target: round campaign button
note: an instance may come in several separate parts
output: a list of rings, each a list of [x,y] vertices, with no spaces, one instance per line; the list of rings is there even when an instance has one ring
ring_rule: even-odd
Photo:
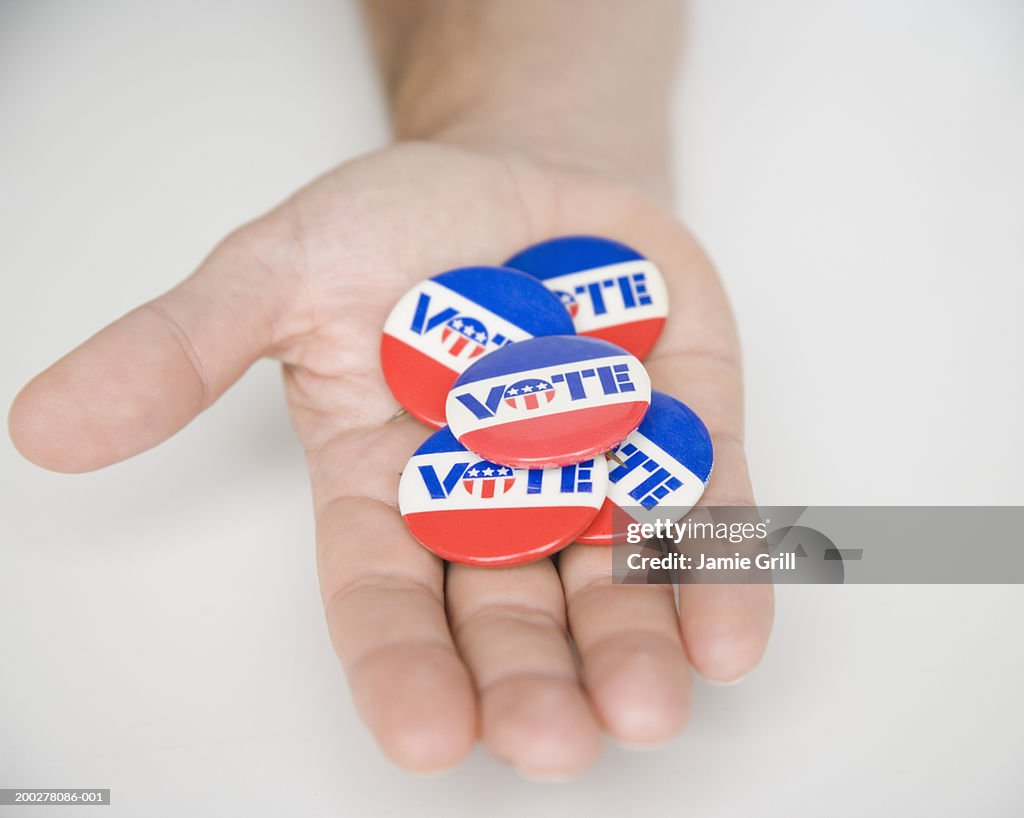
[[[638,426],[649,406],[651,390],[649,376],[641,363],[625,350],[599,339],[576,336],[554,336],[523,341],[497,351],[469,367],[455,382],[446,402],[446,416],[452,432],[465,447],[494,462],[516,467],[544,467],[561,466],[587,459],[613,448]]]
[[[436,555],[449,561],[486,566],[514,565],[541,559],[568,545],[592,522],[606,495],[608,467],[603,457],[553,469],[517,469],[483,460],[462,446],[447,427],[432,434],[411,458],[402,473],[399,488],[399,507],[408,528],[417,540]]]
[[[592,236],[566,236],[538,243],[510,258],[504,265],[530,274],[542,280],[560,299],[572,317],[577,333],[606,340],[616,344],[642,359],[650,352],[659,336],[666,320],[669,305],[666,284],[658,268],[637,251],[616,241]]]
[[[399,300],[386,320],[381,345],[381,360],[384,377],[395,398],[408,411],[422,421],[436,428],[444,425],[445,398],[458,375],[474,362],[497,349],[535,336],[573,333],[572,322],[557,298],[533,277],[517,271],[494,267],[466,267],[443,273],[416,285]]]
[[[611,545],[625,541],[627,526],[634,522],[643,523],[661,520],[676,522],[684,517],[699,500],[710,477],[713,463],[712,441],[705,425],[689,407],[667,394],[655,391],[652,395],[651,406],[637,430],[631,433],[612,453],[619,463],[610,458],[608,495],[592,525],[578,538],[578,542],[593,545]]]

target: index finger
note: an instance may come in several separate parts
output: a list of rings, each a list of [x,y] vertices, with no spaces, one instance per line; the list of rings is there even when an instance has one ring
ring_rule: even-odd
[[[444,609],[444,564],[411,538],[397,510],[385,500],[352,493],[340,476],[351,472],[344,464],[358,461],[362,445],[375,447],[382,463],[390,464],[389,450],[404,450],[407,436],[393,426],[386,434],[382,428],[361,429],[346,433],[310,457],[317,504],[317,564],[326,619],[333,646],[345,670],[357,709],[385,752],[403,766],[425,773],[455,766],[471,750],[477,735],[475,694],[470,675],[456,651]],[[389,479],[382,471],[376,479]]]

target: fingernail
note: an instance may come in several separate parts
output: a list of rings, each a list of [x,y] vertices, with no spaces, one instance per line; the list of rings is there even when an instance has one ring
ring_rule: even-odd
[[[424,779],[435,779],[445,777],[451,774],[462,765],[460,761],[452,765],[432,770],[421,771],[417,770],[410,770],[414,776]]]
[[[714,680],[703,676],[704,681],[713,686],[718,687],[731,687],[739,684],[747,678],[747,673],[731,680]]]

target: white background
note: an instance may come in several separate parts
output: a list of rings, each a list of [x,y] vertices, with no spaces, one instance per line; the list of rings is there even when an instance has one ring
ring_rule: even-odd
[[[355,715],[325,634],[314,578],[312,521],[302,458],[289,426],[275,365],[263,362],[188,430],[160,449],[100,473],[74,477],[46,473],[21,460],[5,439],[0,470],[0,787],[111,787],[116,804],[103,815],[567,815],[655,814],[708,816],[1021,815],[1024,750],[1024,590],[1012,587],[780,588],[776,631],[765,661],[742,685],[726,689],[699,683],[689,731],[661,751],[637,754],[609,746],[598,767],[570,785],[527,783],[480,752],[447,778],[421,779],[395,769],[379,752]],[[1024,219],[1024,5],[1014,0],[974,2],[704,0],[694,3],[678,110],[680,210],[717,259],[737,309],[747,354],[750,457],[760,499],[770,503],[1023,503]],[[104,323],[186,275],[219,237],[331,165],[386,140],[384,117],[355,10],[348,3],[314,0],[147,3],[20,1],[0,4],[0,399],[7,405],[22,382]]]

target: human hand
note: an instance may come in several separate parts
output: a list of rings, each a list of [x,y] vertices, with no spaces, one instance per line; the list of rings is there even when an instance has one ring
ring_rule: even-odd
[[[759,659],[771,629],[772,598],[770,586],[689,585],[681,587],[678,614],[671,586],[611,586],[609,550],[576,545],[552,559],[503,570],[444,564],[410,538],[396,508],[398,474],[428,430],[410,417],[387,423],[396,407],[379,371],[378,347],[383,320],[394,303],[414,282],[457,265],[495,264],[533,242],[559,235],[585,233],[615,238],[639,249],[661,267],[670,289],[671,311],[663,336],[647,362],[655,388],[682,398],[702,416],[713,435],[716,463],[704,504],[752,504],[742,444],[742,408],[738,346],[728,306],[714,270],[688,233],[647,193],[615,177],[526,153],[416,141],[361,158],[326,175],[269,214],[232,234],[178,287],[115,322],[33,380],[17,398],[9,416],[12,438],[26,457],[50,469],[74,472],[99,468],[149,448],[181,428],[263,355],[283,361],[289,404],[311,473],[317,520],[318,568],[329,630],[360,712],[386,752],[402,765],[427,772],[456,764],[480,736],[491,752],[530,775],[570,775],[597,757],[602,729],[625,744],[662,742],[682,727],[688,709],[690,665],[709,679],[725,681],[743,676]]]

